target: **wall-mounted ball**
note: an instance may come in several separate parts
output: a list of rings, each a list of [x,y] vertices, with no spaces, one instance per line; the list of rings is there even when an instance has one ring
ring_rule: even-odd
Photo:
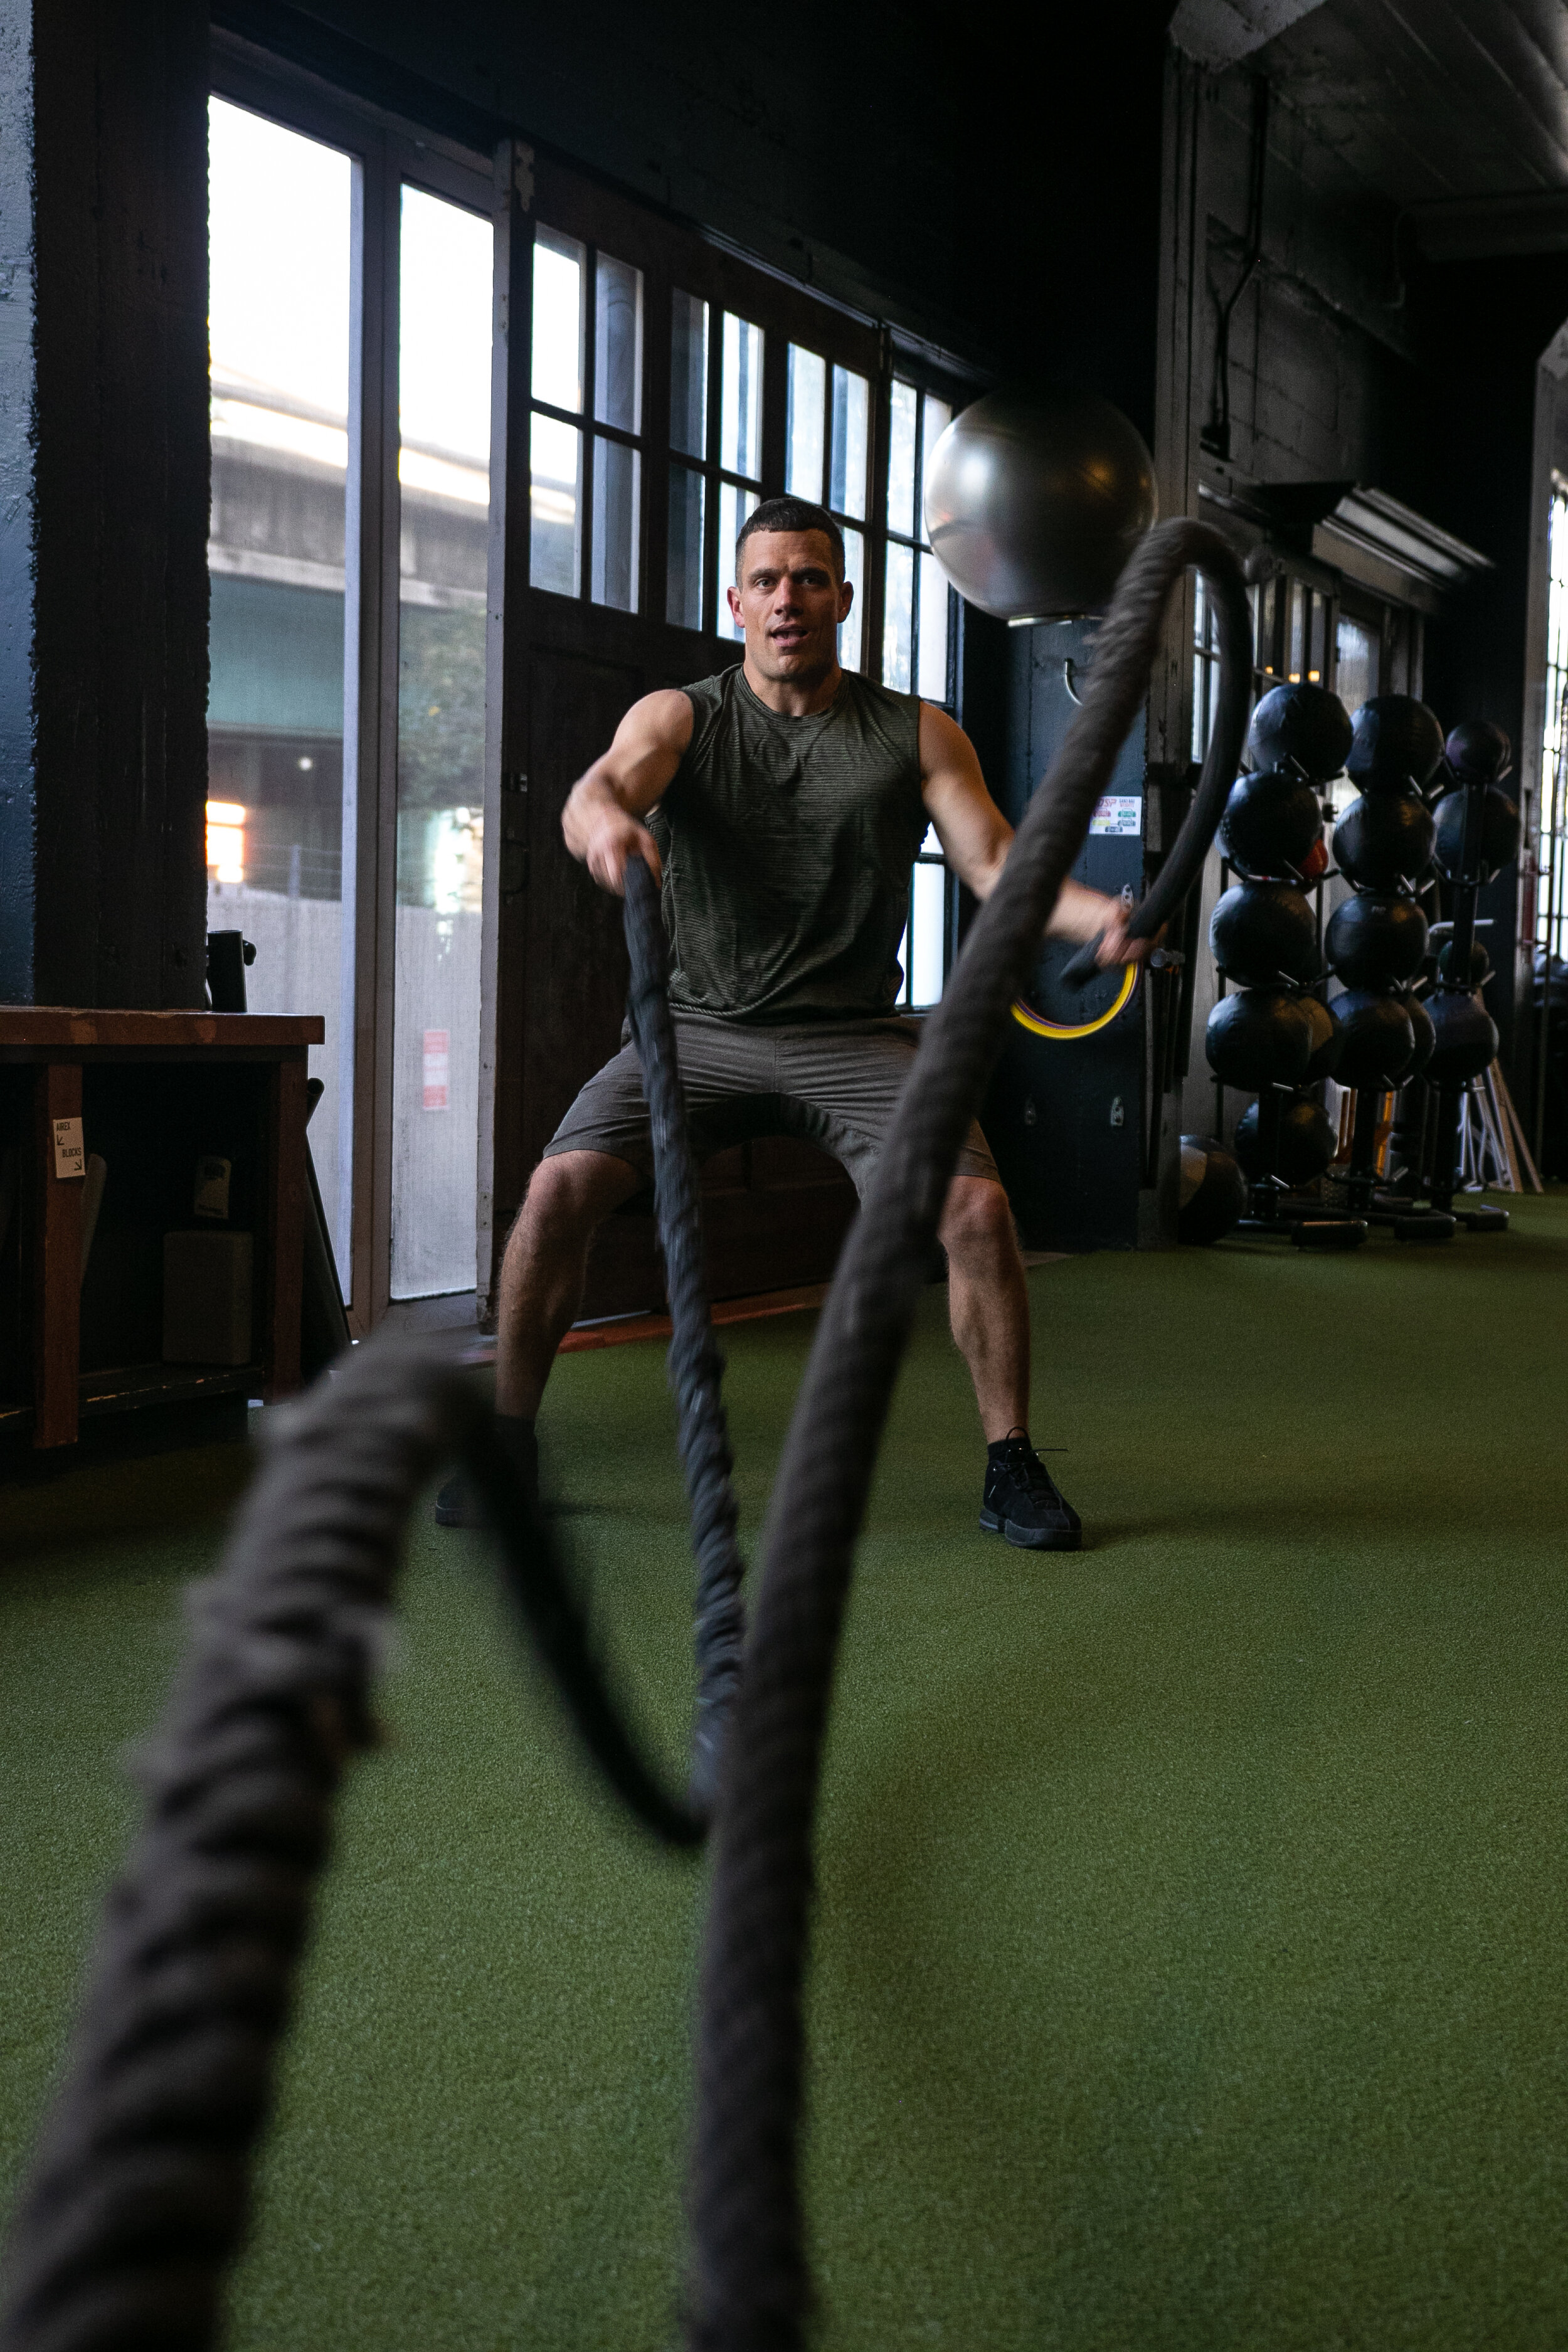
[[[1280,1101],[1279,1108],[1277,1160],[1272,1171],[1267,1167],[1261,1138],[1259,1105],[1255,1103],[1242,1114],[1235,1130],[1234,1146],[1237,1158],[1248,1178],[1255,1181],[1272,1172],[1294,1187],[1312,1182],[1327,1170],[1337,1150],[1337,1131],[1320,1104],[1303,1097]]]
[[[1459,722],[1449,733],[1444,749],[1449,765],[1462,780],[1496,784],[1511,766],[1511,740],[1504,730],[1487,720],[1472,719]]]
[[[1223,1083],[1252,1093],[1276,1084],[1296,1086],[1303,1080],[1312,1047],[1313,1027],[1302,1000],[1286,991],[1252,988],[1226,995],[1212,1010],[1205,1027],[1205,1051],[1211,1067]]]
[[[1430,1083],[1457,1085],[1484,1073],[1497,1055],[1499,1038],[1497,1027],[1483,1007],[1467,990],[1439,989],[1426,1000],[1426,1009],[1435,1032],[1435,1045],[1425,1074]]]
[[[1312,1044],[1303,1084],[1313,1086],[1335,1075],[1342,1052],[1342,1034],[1337,1019],[1327,1005],[1312,995],[1303,995],[1300,1000],[1312,1025]]]
[[[1407,897],[1358,892],[1336,908],[1325,934],[1325,950],[1330,965],[1351,989],[1369,989],[1404,984],[1417,976],[1426,951],[1429,926],[1416,900]]]
[[[1385,892],[1419,880],[1430,866],[1436,823],[1425,803],[1414,789],[1362,794],[1346,807],[1335,824],[1332,847],[1335,863],[1350,881],[1360,888]]]
[[[1309,983],[1321,968],[1313,907],[1300,888],[1277,881],[1244,881],[1224,892],[1211,916],[1209,937],[1211,950],[1219,968],[1238,986],[1268,988],[1282,982]]]
[[[929,538],[943,571],[961,595],[990,614],[1011,620],[1065,616],[1105,605],[1132,551],[1158,517],[1153,460],[1134,425],[1118,408],[1098,393],[1065,387],[994,390],[971,404],[946,428],[927,458],[923,508]]]
[[[1417,1076],[1426,1071],[1436,1045],[1436,1034],[1431,1018],[1423,1001],[1408,993],[1404,1000],[1406,1012],[1411,1022],[1415,1042],[1415,1052],[1407,1076]]]
[[[1183,1244],[1210,1246],[1233,1229],[1247,1207],[1247,1186],[1235,1157],[1214,1139],[1184,1134],[1181,1139],[1177,1237]]]
[[[1352,740],[1352,723],[1339,697],[1321,686],[1304,681],[1279,685],[1262,696],[1254,711],[1247,738],[1248,763],[1258,770],[1295,768],[1312,782],[1321,784],[1342,772]]]
[[[1494,785],[1485,793],[1480,825],[1479,879],[1489,882],[1514,859],[1521,838],[1520,813],[1514,800]],[[1447,792],[1437,802],[1435,813],[1435,860],[1444,876],[1452,880],[1461,869],[1468,792],[1458,788]]]
[[[1311,783],[1300,774],[1267,770],[1242,776],[1232,789],[1217,832],[1222,849],[1232,865],[1249,877],[1304,880],[1308,862],[1322,835],[1323,820],[1318,794]]]
[[[1405,1074],[1413,1061],[1415,1047],[1413,1024],[1405,999],[1377,991],[1346,991],[1330,1000],[1342,1034],[1342,1050],[1335,1077],[1341,1087],[1354,1089],[1392,1085]]]
[[[1405,694],[1373,697],[1354,714],[1352,741],[1344,766],[1363,793],[1419,789],[1427,783],[1444,753],[1442,726],[1427,706]]]

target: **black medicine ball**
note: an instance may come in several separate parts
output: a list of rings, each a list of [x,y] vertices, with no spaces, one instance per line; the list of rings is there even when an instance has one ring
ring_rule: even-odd
[[[1321,784],[1341,772],[1352,740],[1351,720],[1337,695],[1319,685],[1305,681],[1279,685],[1262,697],[1254,711],[1247,740],[1247,756],[1253,768],[1269,770],[1294,765],[1310,781]]]
[[[1239,1118],[1234,1135],[1234,1150],[1243,1170],[1253,1181],[1271,1173],[1280,1177],[1290,1186],[1313,1182],[1329,1167],[1337,1148],[1337,1131],[1321,1107],[1307,1097],[1279,1101],[1276,1165],[1271,1171],[1266,1164],[1261,1139],[1259,1104],[1254,1103]]]
[[[1404,999],[1406,1013],[1411,1021],[1415,1043],[1415,1053],[1408,1076],[1414,1076],[1425,1073],[1436,1045],[1436,1034],[1433,1023],[1425,1003],[1410,994]]]
[[[1324,827],[1316,789],[1301,776],[1271,770],[1241,777],[1232,789],[1218,831],[1221,846],[1229,862],[1251,877],[1299,876]]]
[[[1211,1245],[1233,1229],[1247,1207],[1247,1186],[1236,1160],[1216,1139],[1184,1134],[1181,1139],[1177,1236],[1182,1244]]]
[[[1244,881],[1226,890],[1214,908],[1209,930],[1210,949],[1219,968],[1238,986],[1269,988],[1284,982],[1301,983],[1313,980],[1321,967],[1313,905],[1299,887],[1278,881]]]
[[[1518,851],[1521,835],[1521,817],[1516,803],[1494,785],[1486,791],[1480,829],[1479,879],[1488,882],[1511,862]],[[1439,798],[1436,809],[1435,860],[1443,875],[1451,880],[1458,874],[1462,858],[1468,792],[1455,788]]]
[[[1426,1001],[1436,1040],[1425,1074],[1429,1082],[1439,1085],[1457,1084],[1481,1075],[1496,1056],[1499,1040],[1497,1027],[1478,1000],[1464,990],[1440,989]]]
[[[1444,750],[1449,765],[1461,779],[1496,784],[1511,765],[1511,740],[1502,729],[1486,720],[1472,719],[1461,722],[1450,731]]]
[[[1342,1045],[1335,1079],[1341,1087],[1354,1089],[1391,1085],[1403,1076],[1412,1064],[1415,1049],[1414,1027],[1405,999],[1376,991],[1348,991],[1331,999],[1331,1008],[1342,1026]]]
[[[1274,1084],[1297,1085],[1303,1079],[1312,1047],[1313,1026],[1301,1000],[1282,990],[1247,989],[1224,997],[1211,1012],[1205,1029],[1205,1050],[1211,1067],[1223,1083],[1251,1092]]]
[[[1328,962],[1351,989],[1370,989],[1407,982],[1418,974],[1426,950],[1428,926],[1420,907],[1410,898],[1358,892],[1341,904],[1331,919],[1324,940]]]
[[[1489,957],[1484,944],[1478,939],[1472,942],[1467,984],[1472,988],[1482,983],[1491,971]],[[1455,981],[1454,941],[1450,939],[1444,942],[1437,958],[1437,972],[1440,982],[1450,984]]]
[[[1311,1086],[1335,1075],[1342,1052],[1342,1034],[1337,1019],[1327,1005],[1312,995],[1305,995],[1300,1000],[1312,1025],[1312,1044],[1303,1083]]]
[[[1363,793],[1425,786],[1436,769],[1444,751],[1443,730],[1434,713],[1415,698],[1403,694],[1373,697],[1354,714],[1352,742],[1344,765]]]
[[[1392,891],[1403,881],[1415,883],[1430,865],[1436,824],[1423,799],[1412,789],[1401,792],[1386,791],[1358,797],[1342,812],[1335,825],[1332,846],[1335,862],[1349,880],[1359,887],[1378,891]]]

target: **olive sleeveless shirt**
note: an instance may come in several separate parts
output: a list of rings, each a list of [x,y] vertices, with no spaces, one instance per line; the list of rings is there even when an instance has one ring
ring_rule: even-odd
[[[929,822],[920,795],[919,701],[847,672],[828,709],[802,719],[775,714],[752,691],[739,666],[684,689],[693,707],[693,733],[676,774],[650,821],[664,866],[663,910],[670,952],[670,1003],[678,1009],[759,1024],[887,1016],[896,1006],[900,977],[897,956],[907,917],[910,869]]]

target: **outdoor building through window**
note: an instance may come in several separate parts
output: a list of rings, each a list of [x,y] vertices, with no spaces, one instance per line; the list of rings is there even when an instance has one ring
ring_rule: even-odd
[[[785,490],[829,509],[838,522],[844,537],[846,578],[855,592],[849,615],[839,630],[839,659],[846,668],[862,667],[866,541],[864,525],[868,510],[869,442],[869,383],[866,378],[792,342],[788,354],[788,425]]]

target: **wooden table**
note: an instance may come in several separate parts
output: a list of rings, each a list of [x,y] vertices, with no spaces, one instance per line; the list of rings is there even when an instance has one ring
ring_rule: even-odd
[[[13,1095],[19,1088],[22,1362],[30,1369],[30,1394],[0,1408],[0,1427],[29,1419],[34,1447],[58,1447],[77,1442],[81,1414],[232,1391],[259,1377],[261,1394],[275,1398],[298,1388],[306,1180],[307,1047],[324,1041],[322,1017],[0,1006],[0,1081],[10,1069]],[[136,1066],[148,1073],[150,1095],[156,1074],[173,1064],[215,1069],[258,1065],[263,1149],[257,1237],[259,1252],[257,1363],[242,1368],[202,1368],[143,1361],[81,1374],[81,1179],[56,1172],[55,1121],[83,1118],[84,1071],[104,1063]]]

